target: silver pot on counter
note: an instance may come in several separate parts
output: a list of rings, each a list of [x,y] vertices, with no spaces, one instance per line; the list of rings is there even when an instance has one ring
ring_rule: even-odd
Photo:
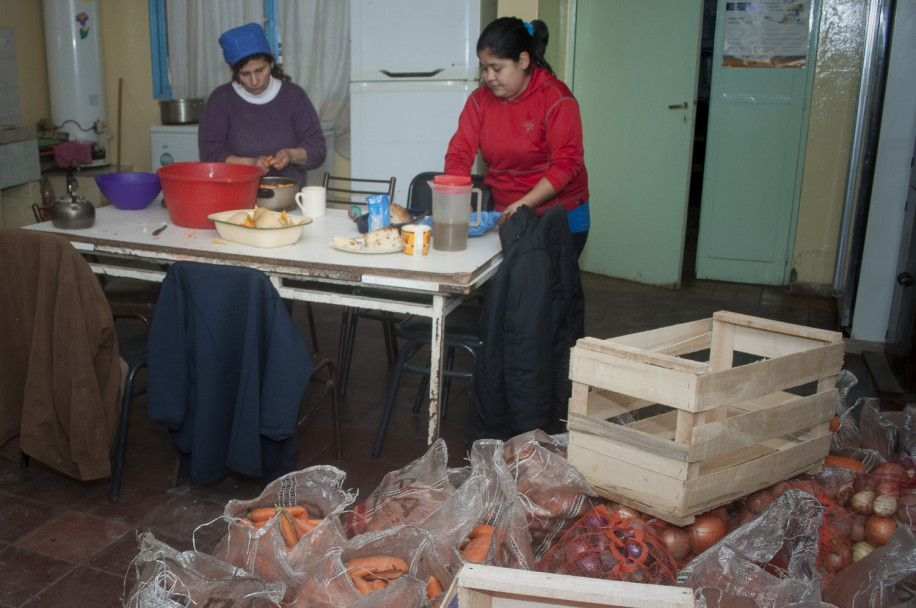
[[[205,103],[205,99],[195,98],[182,98],[184,99],[164,100],[159,100],[161,121],[163,125],[172,125],[193,124],[198,123]]]
[[[263,207],[275,211],[288,211],[296,209],[295,196],[299,189],[298,181],[290,178],[278,177],[263,177],[260,179],[256,202],[254,203],[259,207]]]

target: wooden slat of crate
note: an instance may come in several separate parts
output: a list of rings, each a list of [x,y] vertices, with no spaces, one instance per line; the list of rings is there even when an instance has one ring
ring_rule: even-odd
[[[604,420],[635,411],[652,404],[652,402],[635,398],[622,394],[603,389],[588,392],[588,386],[579,384],[585,391],[582,396],[576,395],[570,402],[570,411]]]
[[[718,311],[713,314],[713,320],[725,322],[740,327],[760,329],[771,333],[810,339],[824,343],[829,343],[842,341],[842,333],[834,331],[820,329],[736,313],[728,311]]]
[[[682,371],[636,361],[624,356],[617,356],[591,349],[582,348],[578,345],[571,350],[570,365],[570,379],[574,382],[602,388],[652,402],[688,409],[695,400],[697,375],[694,371]],[[614,370],[614,374],[609,374],[610,369]]]
[[[712,319],[702,319],[700,320],[612,338],[610,341],[654,352],[672,355],[678,355],[700,351],[710,347]]]
[[[700,376],[697,380],[697,399],[691,411],[699,412],[725,405],[757,398],[776,392],[810,383],[838,373],[843,363],[844,346],[842,342],[828,344],[816,349],[782,356],[776,359],[768,359]]]
[[[819,469],[829,449],[830,435],[827,434],[772,453],[753,460],[732,466],[711,474],[701,474],[696,480],[687,480],[684,512],[695,515],[781,481],[798,475],[805,472]]]
[[[466,564],[459,572],[440,605],[447,607],[456,595],[460,608],[537,608],[560,607],[585,608],[601,607],[620,608],[694,608],[698,605],[690,588],[611,581],[582,577],[504,568],[475,564]]]
[[[745,407],[753,411],[730,416],[724,420],[698,425],[693,428],[688,453],[688,462],[701,461],[763,442],[770,438],[796,433],[830,420],[836,408],[837,390],[829,390],[806,397],[801,397],[781,392],[773,394],[785,397],[785,402],[763,407],[752,406],[764,399],[747,402]]]

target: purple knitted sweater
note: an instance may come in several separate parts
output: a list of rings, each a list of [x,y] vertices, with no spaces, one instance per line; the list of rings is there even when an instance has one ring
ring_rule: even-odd
[[[267,104],[259,105],[250,103],[241,98],[234,90],[231,83],[220,85],[210,95],[201,115],[198,133],[199,154],[201,162],[224,162],[230,154],[249,157],[270,156],[282,148],[303,147],[307,153],[307,163],[303,166],[290,164],[283,172],[272,168],[268,175],[286,177],[298,180],[301,186],[306,184],[306,170],[318,167],[324,162],[327,153],[325,140],[318,115],[303,89],[297,85],[284,80],[277,96]]]

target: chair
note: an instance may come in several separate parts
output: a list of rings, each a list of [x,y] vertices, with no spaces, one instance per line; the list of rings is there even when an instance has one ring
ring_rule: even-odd
[[[135,318],[143,322],[148,329],[151,325],[159,293],[160,283],[125,277],[109,277],[99,276],[98,278],[111,308],[113,317],[117,319]],[[50,220],[50,207],[33,204],[32,209],[37,223]]]
[[[395,367],[395,371],[387,396],[372,453],[373,458],[379,457],[397,393],[402,373],[406,371],[423,375],[424,379],[420,384],[412,411],[419,412],[430,380],[430,370],[428,365],[414,365],[409,362],[412,356],[430,343],[431,328],[430,319],[410,315],[396,325],[397,337],[406,341],[401,348]],[[440,398],[440,416],[446,418],[450,384],[452,378],[461,378],[468,381],[470,394],[473,372],[456,371],[452,368],[456,349],[465,350],[475,362],[480,343],[477,329],[480,311],[480,305],[468,303],[460,306],[446,317],[443,341],[446,357],[442,372],[444,380]]]
[[[398,357],[398,350],[395,326],[398,320],[390,313],[383,313],[356,309],[344,314],[339,353],[343,354],[339,361],[340,376],[339,381],[341,395],[346,389],[357,324],[360,318],[375,320],[382,322],[387,357],[389,365]],[[411,209],[432,212],[432,191],[427,182],[443,172],[429,172],[418,173],[409,183],[406,208]],[[482,175],[474,174],[472,178],[472,184],[481,190],[483,197],[483,209],[489,211],[493,209],[493,202],[489,189],[484,186]],[[478,203],[475,194],[472,198],[472,205],[476,210]]]
[[[302,411],[302,398],[314,372],[316,358],[309,350],[270,279],[264,273],[252,268],[176,261],[166,274],[148,344],[147,399],[149,416],[167,427],[178,450],[181,475],[196,485],[218,480],[230,470],[270,482],[297,467],[298,431],[302,422],[309,417],[313,408]],[[318,361],[333,381],[331,362]],[[335,410],[335,437],[339,437],[339,420]]]
[[[9,290],[3,306],[19,311],[17,317],[31,324],[28,341],[16,340],[20,333],[14,330],[5,356],[23,360],[19,367],[7,360],[7,378],[0,393],[6,396],[11,391],[20,395],[17,403],[47,404],[55,410],[68,409],[73,417],[85,417],[84,429],[94,429],[83,437],[79,426],[70,428],[65,436],[47,436],[48,429],[57,425],[34,427],[36,420],[33,412],[23,417],[19,431],[35,456],[66,474],[80,478],[96,478],[101,474],[99,453],[109,455],[112,484],[110,501],[118,501],[131,399],[145,391],[136,387],[136,373],[145,366],[146,329],[143,325],[130,332],[114,324],[107,303],[87,262],[64,237],[22,230],[0,229],[0,255],[8,265],[0,271]],[[79,391],[69,397],[58,389],[52,391],[53,377],[37,381],[46,370],[33,368],[45,360],[53,367],[52,375],[78,380]],[[66,447],[71,441],[83,445],[79,452],[86,461],[68,463]],[[109,429],[105,423],[115,417],[113,411],[118,400],[122,406],[116,429]],[[47,445],[60,444],[61,455],[49,455]],[[57,281],[61,273],[74,278],[73,283]],[[60,300],[71,303],[64,311],[54,304]],[[19,458],[22,466],[29,466],[24,450]],[[74,361],[60,356],[67,353],[78,353]],[[46,414],[43,419],[56,419],[56,413]],[[39,437],[41,448],[34,448],[35,437]],[[110,431],[112,442],[104,441],[105,434]],[[122,374],[121,360],[125,360],[126,375]],[[110,357],[115,351],[121,356],[117,359]],[[79,355],[84,345],[90,349]],[[9,423],[10,419],[4,414],[3,421]],[[0,402],[13,403],[4,397]]]
[[[336,206],[343,206],[348,208],[354,204],[367,206],[367,196],[385,194],[389,196],[389,202],[395,202],[395,191],[396,177],[391,177],[387,179],[346,177],[336,176],[325,173],[323,180],[323,185],[326,190],[326,202]]]
[[[367,197],[371,195],[387,195],[391,203],[395,202],[395,193],[396,177],[387,179],[344,177],[324,173],[323,185],[326,190],[326,201],[330,205],[349,209],[352,205],[367,206]],[[344,395],[348,373],[357,318],[363,312],[353,307],[344,307],[342,314],[340,340],[339,338],[337,368],[340,375],[338,382],[339,394]],[[394,319],[389,313],[371,313],[373,317],[389,321],[383,325],[383,334],[388,362],[391,364],[397,356],[396,344],[393,327]]]

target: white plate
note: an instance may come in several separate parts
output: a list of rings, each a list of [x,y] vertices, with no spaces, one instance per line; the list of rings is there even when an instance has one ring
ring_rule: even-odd
[[[248,245],[266,248],[285,246],[297,242],[301,236],[303,227],[313,221],[309,218],[287,214],[287,218],[292,224],[287,226],[268,228],[249,227],[229,222],[228,219],[240,211],[252,211],[250,210],[234,210],[210,214],[207,218],[214,222],[218,233],[224,239]],[[278,217],[279,213],[271,212]]]
[[[332,242],[331,246],[338,250],[351,253],[364,254],[383,254],[399,252],[403,250],[403,244],[392,245],[387,247],[365,248],[364,243],[364,239],[354,239],[363,244],[363,248],[357,250],[336,246]]]

